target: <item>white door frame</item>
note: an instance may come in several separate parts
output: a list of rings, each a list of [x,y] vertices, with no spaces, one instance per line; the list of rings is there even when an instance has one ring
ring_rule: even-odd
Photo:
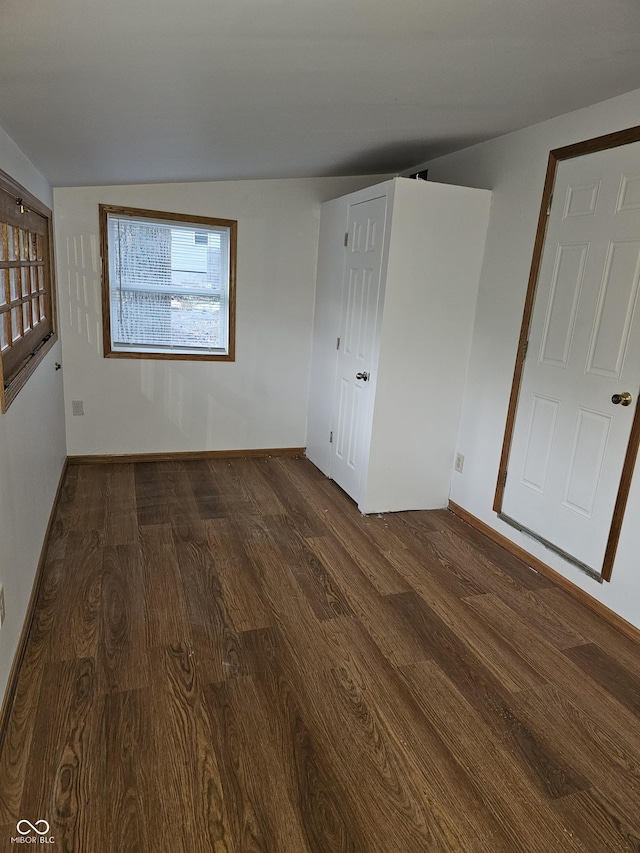
[[[557,166],[560,161],[570,159],[640,141],[640,126],[631,128],[550,151],[534,247],[511,391],[509,402],[493,508],[496,513],[501,514],[507,472],[527,345],[530,329],[543,249],[546,235],[546,229],[555,180]],[[640,406],[636,406],[617,496],[600,576],[601,580],[610,581],[640,441]]]

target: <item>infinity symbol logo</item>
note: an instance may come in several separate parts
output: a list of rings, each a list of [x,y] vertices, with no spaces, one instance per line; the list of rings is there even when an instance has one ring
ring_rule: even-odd
[[[22,835],[26,835],[30,832],[34,832],[42,836],[48,834],[50,830],[50,825],[46,820],[43,819],[36,821],[35,825],[27,820],[20,820],[17,824],[16,830]],[[43,829],[39,829],[38,826],[43,826]],[[26,826],[26,828],[21,828]]]

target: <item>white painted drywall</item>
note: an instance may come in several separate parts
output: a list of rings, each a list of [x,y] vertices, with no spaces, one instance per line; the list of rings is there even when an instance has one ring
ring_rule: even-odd
[[[637,465],[611,583],[600,585],[547,549],[498,520],[491,507],[494,492],[517,345],[549,150],[636,125],[640,114],[640,90],[424,164],[429,170],[429,179],[493,190],[491,217],[480,284],[471,353],[457,449],[466,456],[462,474],[453,473],[451,499],[549,565],[630,622],[640,627],[640,526],[637,519],[640,508],[640,466]]]
[[[394,181],[382,323],[368,473],[360,508],[365,512],[382,512],[392,509],[432,509],[446,506],[454,457],[454,437],[458,428],[491,200],[491,193],[468,188],[399,178]]]
[[[380,177],[362,177],[71,188],[54,189],[54,201],[68,448],[69,455],[170,452],[306,446],[306,424],[320,203],[377,181]],[[229,363],[118,359],[105,359],[102,353],[98,213],[100,203],[238,219],[236,362]],[[83,400],[85,414],[81,417],[71,415],[71,400]]]
[[[6,618],[0,634],[0,702],[4,693],[24,621],[47,525],[66,454],[62,380],[61,371],[55,371],[55,362],[61,360],[61,347],[58,341],[19,393],[5,414],[0,414],[0,582],[4,587]],[[4,131],[0,130],[0,168],[50,207],[52,203],[51,190],[47,182]]]

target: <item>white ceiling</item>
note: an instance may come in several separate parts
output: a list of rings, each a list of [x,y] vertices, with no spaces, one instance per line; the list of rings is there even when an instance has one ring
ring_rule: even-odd
[[[640,87],[640,2],[634,0],[252,0],[0,0],[0,125],[55,186],[242,178],[261,178],[397,172],[435,156]],[[630,115],[629,126],[640,122]]]

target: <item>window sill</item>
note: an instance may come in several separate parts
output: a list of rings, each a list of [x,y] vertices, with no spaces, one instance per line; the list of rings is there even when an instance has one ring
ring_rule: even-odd
[[[182,353],[168,353],[141,351],[110,351],[103,354],[105,358],[146,359],[169,360],[196,361],[204,361],[235,362],[235,354],[232,352],[226,354]]]
[[[6,412],[13,401],[58,339],[57,334],[54,332],[19,369],[6,387],[3,387],[3,383],[0,383],[0,405],[2,413]]]

